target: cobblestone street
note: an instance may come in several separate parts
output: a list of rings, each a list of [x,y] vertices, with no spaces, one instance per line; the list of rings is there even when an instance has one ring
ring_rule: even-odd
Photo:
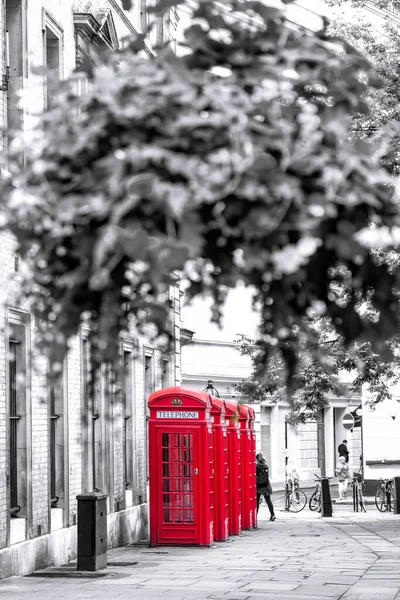
[[[150,548],[139,546],[119,548],[108,553],[109,565],[106,576],[93,578],[57,577],[14,577],[0,581],[0,599],[34,599],[101,600],[141,598],[145,599],[198,600],[207,599],[242,600],[278,598],[282,600],[330,599],[369,600],[400,600],[400,516],[380,513],[373,507],[368,507],[368,513],[353,513],[349,507],[334,507],[334,517],[324,519],[307,509],[297,514],[288,514],[277,508],[277,519],[274,523],[268,522],[269,514],[267,508],[260,509],[259,529],[208,548]]]

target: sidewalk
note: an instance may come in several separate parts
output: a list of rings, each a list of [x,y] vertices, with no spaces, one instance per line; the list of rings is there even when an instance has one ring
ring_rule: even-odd
[[[208,548],[149,548],[142,545],[119,548],[108,553],[109,565],[104,578],[48,578],[39,573],[33,577],[16,577],[0,581],[0,596],[1,600],[146,600],[282,600],[382,600],[400,600],[400,516],[389,513],[380,513],[372,508],[366,513],[353,513],[350,508],[335,505],[333,518],[323,518],[307,509],[297,514],[277,510],[277,521],[269,522],[267,508],[260,508],[259,528]]]

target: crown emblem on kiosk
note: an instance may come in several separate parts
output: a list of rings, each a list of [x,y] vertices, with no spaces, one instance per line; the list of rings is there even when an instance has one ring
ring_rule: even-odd
[[[183,405],[183,400],[180,398],[173,398],[171,401],[171,405],[174,406],[179,406]]]

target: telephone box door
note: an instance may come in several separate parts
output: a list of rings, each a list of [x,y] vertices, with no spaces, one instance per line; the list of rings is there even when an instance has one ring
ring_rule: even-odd
[[[183,431],[171,428],[157,431],[158,438],[157,442],[159,462],[159,490],[158,497],[163,499],[158,506],[158,524],[157,543],[161,544],[172,543],[178,541],[182,543],[195,544],[200,544],[199,525],[198,450],[199,446],[199,431],[195,428]]]

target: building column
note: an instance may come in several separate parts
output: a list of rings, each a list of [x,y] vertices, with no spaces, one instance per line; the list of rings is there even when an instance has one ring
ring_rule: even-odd
[[[334,447],[335,443],[334,438],[334,410],[332,406],[330,406],[324,409],[324,430],[325,456],[325,460],[326,476],[330,477],[334,476],[335,472],[335,449]]]
[[[276,480],[280,478],[281,467],[280,463],[282,458],[280,443],[279,426],[279,407],[280,406],[276,405],[271,408],[271,462],[270,469],[271,477]]]

